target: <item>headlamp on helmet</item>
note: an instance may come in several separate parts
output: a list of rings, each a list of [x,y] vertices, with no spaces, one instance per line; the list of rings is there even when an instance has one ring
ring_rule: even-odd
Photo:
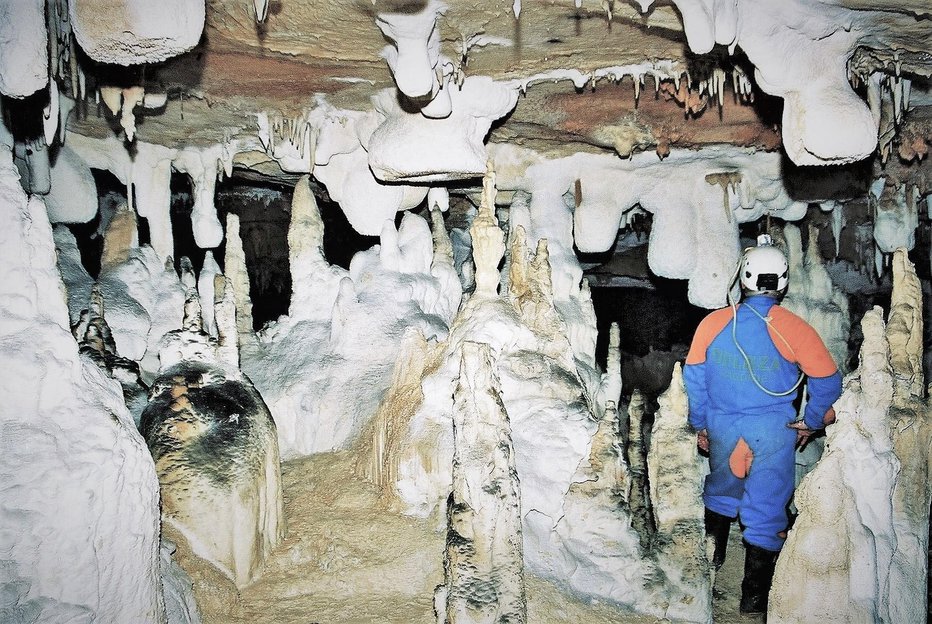
[[[741,261],[740,270],[740,283],[743,290],[750,295],[768,292],[783,292],[788,286],[788,264],[785,256],[777,247],[773,246],[771,236],[764,234],[758,237],[758,246],[746,250]]]

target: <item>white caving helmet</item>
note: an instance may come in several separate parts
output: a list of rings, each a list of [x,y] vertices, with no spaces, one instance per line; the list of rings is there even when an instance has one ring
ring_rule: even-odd
[[[743,290],[748,294],[756,294],[766,292],[783,292],[788,286],[788,263],[784,255],[777,247],[773,246],[769,235],[761,235],[758,239],[758,246],[746,250],[742,258],[740,266],[740,283]]]

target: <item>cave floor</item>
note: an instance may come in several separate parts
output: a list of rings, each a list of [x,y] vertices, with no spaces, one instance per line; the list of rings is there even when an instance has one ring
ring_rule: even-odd
[[[272,554],[260,578],[239,591],[211,565],[191,555],[183,540],[167,531],[165,536],[178,544],[176,559],[194,579],[195,594],[204,624],[274,623],[286,624],[436,623],[432,603],[433,590],[443,579],[444,531],[438,530],[438,519],[413,519],[382,509],[375,487],[356,477],[353,471],[354,456],[349,452],[321,454],[283,463],[283,484],[288,535]],[[620,611],[609,604],[581,602],[544,580],[527,573],[528,621],[532,623],[651,624],[668,621]],[[743,618],[737,615],[743,552],[738,531],[733,531],[728,557],[716,583],[715,623],[763,622],[763,618]]]

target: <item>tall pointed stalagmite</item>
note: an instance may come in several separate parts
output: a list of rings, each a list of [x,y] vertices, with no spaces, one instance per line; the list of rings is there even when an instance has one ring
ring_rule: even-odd
[[[704,481],[703,460],[698,454],[695,433],[687,424],[688,404],[680,363],[675,363],[669,388],[659,398],[659,406],[653,425],[648,456],[648,475],[650,486],[650,494],[656,525],[659,558],[679,562],[678,567],[665,569],[666,573],[677,580],[681,586],[690,587],[696,599],[692,605],[672,605],[667,617],[694,617],[701,613],[711,614],[711,567],[707,559],[702,494]]]
[[[483,623],[520,624],[527,621],[523,566],[523,555],[520,498],[509,419],[499,394],[499,383],[494,370],[488,345],[468,342],[463,344],[460,376],[454,395],[453,425],[454,432],[453,484],[448,503],[448,533],[444,567],[446,579],[434,598],[439,621],[451,624]]]
[[[250,297],[250,286],[242,240],[240,236],[240,218],[232,212],[227,214],[226,225],[226,243],[224,263],[224,270],[232,285],[236,303],[236,320],[238,332],[243,335],[252,335],[253,331],[252,303]]]
[[[496,195],[495,174],[490,161],[483,183],[482,197],[479,212],[470,228],[473,247],[473,257],[476,269],[475,280],[476,284],[475,297],[496,297],[500,279],[498,267],[504,253],[504,235],[495,216],[495,199]]]

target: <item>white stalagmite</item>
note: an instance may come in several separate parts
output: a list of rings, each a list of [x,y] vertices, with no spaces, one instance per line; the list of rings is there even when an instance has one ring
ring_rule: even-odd
[[[215,337],[217,336],[217,330],[215,319],[214,306],[210,303],[215,301],[215,276],[221,273],[219,266],[216,262],[212,251],[206,251],[201,270],[198,275],[197,288],[202,304],[203,329],[208,334]]]
[[[101,269],[112,267],[124,262],[128,259],[131,251],[139,246],[136,213],[129,208],[125,202],[119,202],[104,234],[104,242],[101,257]]]
[[[921,291],[904,249],[895,254],[894,295],[889,322],[885,328],[879,306],[866,313],[862,321],[863,339],[858,369],[846,377],[844,391],[835,405],[837,422],[829,427],[826,452],[817,466],[798,488],[796,498],[799,515],[779,559],[770,598],[768,622],[784,623],[814,620],[829,622],[871,621],[889,623],[923,621],[926,616],[926,590],[930,493],[928,489],[930,448],[932,436],[927,399],[922,398],[922,378],[916,366],[921,359],[921,318],[915,311],[921,308]]]
[[[488,345],[467,342],[462,345],[462,357],[458,382],[454,393],[452,490],[447,510],[448,532],[444,566],[446,582],[437,591],[435,611],[446,615],[437,619],[447,624],[511,623],[520,624],[527,621],[522,549],[521,504],[509,419],[499,394],[499,386]]]
[[[323,255],[324,227],[315,197],[310,187],[309,176],[305,175],[300,178],[294,187],[288,233],[289,269],[291,274],[292,292],[289,308],[289,317],[293,320],[305,319],[322,320],[330,318],[333,304],[337,298],[341,281],[347,274],[341,267],[331,266]]]
[[[236,303],[236,320],[238,332],[241,336],[252,336],[254,331],[253,324],[249,277],[247,272],[245,255],[240,234],[240,221],[238,215],[231,212],[227,214],[225,235],[226,241],[224,263],[225,273],[232,284]]]
[[[23,98],[45,87],[49,82],[48,61],[48,35],[45,22],[45,2],[41,0],[1,0],[0,5],[0,93],[12,98]]]
[[[41,200],[24,195],[8,151],[2,151],[0,169],[0,249],[4,250],[0,283],[0,348],[5,366],[0,382],[0,393],[4,406],[0,420],[0,524],[5,528],[0,541],[4,573],[0,579],[0,621],[75,621],[139,622],[159,624],[165,619],[159,572],[158,486],[153,463],[124,404],[120,386],[89,361],[80,359],[71,332],[61,279],[57,269],[51,229]]]
[[[213,295],[213,304],[218,346],[218,358],[229,366],[239,367],[240,360],[239,355],[239,336],[236,321],[236,303],[235,290],[230,279],[225,277],[222,273],[214,274]]]
[[[810,227],[807,248],[803,250],[800,230],[796,225],[786,224],[783,229],[789,268],[789,284],[783,306],[801,317],[816,329],[840,370],[845,373],[848,357],[848,342],[850,331],[850,316],[847,296],[833,284],[822,259],[818,246],[818,230]]]
[[[54,163],[51,168],[51,188],[45,199],[49,214],[49,219],[54,223],[84,223],[93,219],[98,211],[98,192],[91,170],[72,149],[69,145],[63,145],[59,149]]]
[[[121,65],[130,65],[159,62],[187,51],[194,47],[200,39],[205,20],[205,3],[201,0],[168,0],[158,3],[140,2],[136,0],[114,0],[107,3],[105,12],[97,3],[71,0],[69,4],[71,26],[75,37],[85,52],[96,61]]]
[[[496,194],[495,173],[490,162],[483,180],[483,190],[479,212],[469,229],[473,246],[473,257],[475,265],[475,297],[496,297],[500,280],[498,265],[505,251],[503,231],[498,227],[498,221],[495,214],[495,200]]]
[[[183,262],[182,281],[187,288],[183,328],[167,335],[159,355],[162,366],[151,390],[149,403],[141,417],[140,427],[154,458],[160,484],[162,518],[172,540],[185,539],[194,553],[215,565],[240,588],[252,581],[260,573],[266,558],[285,535],[279,451],[275,424],[260,394],[236,366],[234,321],[231,317],[228,283],[222,282],[218,321],[220,340],[211,339],[201,328],[201,307],[190,262]]]
[[[680,363],[676,363],[670,385],[659,398],[659,406],[652,431],[648,456],[648,474],[659,548],[657,555],[660,568],[670,577],[674,585],[682,587],[687,595],[695,596],[695,601],[690,604],[683,602],[671,605],[668,617],[710,622],[712,613],[711,568],[706,557],[706,542],[703,518],[703,459],[698,456],[694,431],[687,424],[688,404]]]

